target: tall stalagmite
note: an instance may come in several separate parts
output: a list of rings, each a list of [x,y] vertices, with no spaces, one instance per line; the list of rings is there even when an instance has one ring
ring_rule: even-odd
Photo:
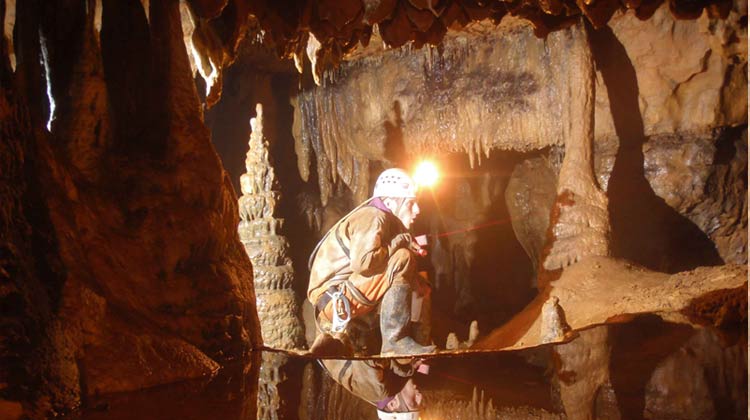
[[[303,333],[298,316],[298,307],[292,287],[294,276],[291,260],[288,255],[289,244],[286,238],[276,233],[284,219],[274,218],[274,212],[280,195],[278,183],[269,160],[268,144],[263,135],[263,108],[260,103],[256,107],[256,117],[251,119],[251,133],[246,160],[246,172],[240,179],[242,195],[239,200],[240,217],[239,230],[240,238],[252,262],[255,280],[256,302],[263,341],[267,346],[286,349],[300,348],[303,342]],[[282,368],[286,363],[287,355],[263,354],[258,395],[258,419],[277,419],[281,403],[278,386],[284,379]]]

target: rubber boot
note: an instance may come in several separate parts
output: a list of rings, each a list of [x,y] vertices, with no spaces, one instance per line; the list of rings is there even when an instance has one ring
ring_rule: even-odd
[[[433,353],[436,347],[432,345],[424,346],[419,344],[410,336],[411,330],[411,309],[412,289],[408,284],[400,283],[394,283],[384,295],[381,305],[380,326],[382,337],[381,355],[391,354],[402,355]]]
[[[412,321],[412,336],[416,342],[422,345],[430,345],[434,344],[431,337],[431,296],[426,296],[422,302],[421,315],[419,321]]]

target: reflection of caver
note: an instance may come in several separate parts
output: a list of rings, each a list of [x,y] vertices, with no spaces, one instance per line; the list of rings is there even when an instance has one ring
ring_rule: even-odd
[[[407,231],[419,213],[419,207],[416,202],[416,186],[410,176],[401,169],[390,169],[383,172],[376,181],[373,197],[360,205],[333,226],[320,242],[311,256],[311,270],[308,297],[316,309],[319,333],[311,349],[313,353],[324,354],[331,340],[346,338],[347,327],[353,318],[359,318],[380,306],[381,354],[415,354],[432,352],[436,347],[418,343],[414,338],[428,335],[412,331],[421,311],[417,304],[412,309],[412,301],[419,302],[428,292],[430,287],[417,277],[415,254],[424,252]],[[427,328],[429,320],[425,320],[421,325]]]
[[[384,360],[320,360],[328,375],[354,395],[368,402],[377,408],[378,416],[380,420],[417,420],[422,402],[422,395],[412,379],[415,372],[428,373],[427,366],[413,361],[405,365],[399,364],[394,361]]]

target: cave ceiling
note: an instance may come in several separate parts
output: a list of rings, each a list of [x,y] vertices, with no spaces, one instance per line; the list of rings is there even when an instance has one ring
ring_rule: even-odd
[[[325,69],[335,67],[342,61],[383,48],[397,48],[409,43],[417,48],[427,44],[438,45],[449,31],[460,31],[475,22],[483,21],[499,24],[511,21],[528,23],[537,37],[545,37],[551,32],[569,27],[582,16],[596,28],[604,27],[618,10],[633,10],[638,19],[649,19],[665,0],[384,0],[325,0],[321,1],[215,0],[185,0],[182,7],[183,21],[187,41],[193,44],[194,65],[207,81],[207,103],[210,107],[219,99],[221,87],[221,69],[233,61],[244,36],[255,37],[281,58],[294,58],[298,70],[303,71],[305,55]],[[733,6],[732,0],[668,0],[669,9],[676,19],[697,19],[705,9],[710,18],[726,18]]]

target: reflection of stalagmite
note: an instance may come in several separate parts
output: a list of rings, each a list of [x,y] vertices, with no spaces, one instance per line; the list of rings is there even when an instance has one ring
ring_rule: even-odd
[[[559,96],[562,103],[562,133],[565,144],[565,154],[559,176],[557,191],[558,195],[553,212],[552,223],[553,242],[551,249],[544,262],[544,267],[549,270],[565,267],[578,261],[586,256],[605,256],[609,254],[609,219],[607,207],[607,198],[597,185],[593,170],[593,159],[595,80],[593,61],[583,22],[568,31],[574,40],[567,52],[569,61],[571,80],[565,85],[568,91]]]
[[[259,103],[256,107],[256,118],[251,119],[251,133],[246,161],[247,173],[240,178],[242,195],[239,200],[240,215],[239,234],[253,265],[254,281],[258,314],[261,325],[261,332],[264,344],[271,347],[290,349],[300,347],[303,341],[301,324],[297,316],[298,307],[292,287],[293,271],[290,258],[287,254],[288,244],[287,239],[277,233],[283,221],[273,216],[279,197],[278,186],[269,160],[267,143],[263,136],[262,107]],[[286,364],[287,356],[280,354],[263,354],[258,393],[258,419],[277,419],[281,401],[277,385],[285,380],[281,368]]]
[[[581,331],[580,336],[571,342],[553,347],[554,352],[559,362],[556,367],[556,378],[562,402],[567,418],[573,420],[594,420],[594,404],[599,392],[607,387],[611,387],[610,382],[609,362],[611,349],[608,343],[608,326],[600,326],[592,329]]]

